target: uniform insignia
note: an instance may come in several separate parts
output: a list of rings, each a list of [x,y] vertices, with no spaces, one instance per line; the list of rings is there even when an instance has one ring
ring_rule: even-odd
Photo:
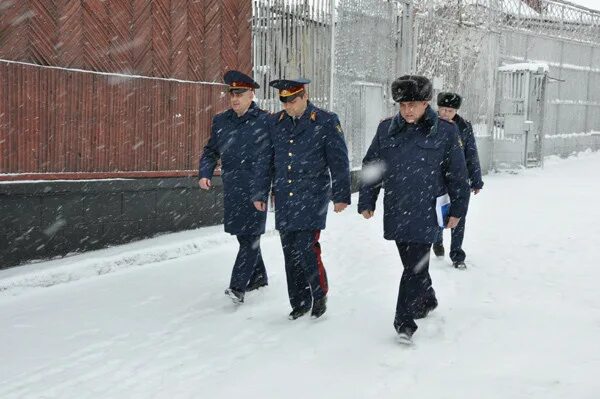
[[[310,120],[314,122],[315,120],[316,122],[317,115],[315,111],[314,111],[312,112],[311,112],[310,116]]]
[[[281,95],[286,96],[287,96],[291,93],[287,90],[282,90],[281,93]]]
[[[285,115],[285,112],[282,111],[280,114],[280,116],[278,120],[278,122],[280,122],[284,119]]]
[[[462,139],[460,137],[458,138],[459,146],[462,148],[464,148],[464,145]]]
[[[342,125],[338,123],[336,126],[337,131],[341,134],[343,134],[343,130],[341,126]]]

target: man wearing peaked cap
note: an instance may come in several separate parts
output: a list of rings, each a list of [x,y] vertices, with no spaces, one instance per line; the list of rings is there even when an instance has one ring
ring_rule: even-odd
[[[231,108],[213,118],[211,134],[200,159],[199,174],[199,185],[202,190],[212,189],[212,177],[218,160],[221,159],[221,175],[224,193],[224,227],[226,232],[236,236],[239,243],[239,249],[232,272],[230,283],[225,292],[235,303],[242,303],[246,292],[265,286],[268,282],[267,275],[260,248],[260,236],[264,233],[266,214],[255,209],[250,198],[250,182],[253,176],[252,167],[256,160],[257,149],[266,134],[266,112],[260,109],[253,100],[255,89],[260,87],[252,78],[241,72],[232,70],[225,73],[223,80],[228,86],[229,101]]]
[[[268,117],[269,139],[258,157],[253,200],[256,208],[265,212],[269,190],[273,190],[275,206],[276,227],[279,231],[284,255],[289,299],[292,309],[289,318],[295,320],[310,311],[315,319],[325,314],[329,286],[326,272],[321,258],[320,233],[326,226],[326,219],[329,203],[333,202],[335,212],[342,212],[350,202],[350,175],[348,154],[341,126],[337,115],[314,106],[309,100],[307,89],[310,80],[300,78],[295,80],[281,79],[271,81],[270,86],[278,90],[283,110]]]
[[[458,128],[460,141],[463,149],[466,162],[471,190],[476,196],[483,187],[483,184],[480,165],[476,143],[471,123],[462,118],[457,112],[461,107],[462,99],[459,94],[450,92],[440,92],[437,97],[438,113],[441,118],[455,123]],[[456,227],[452,229],[450,257],[455,268],[460,269],[466,269],[465,261],[466,255],[462,247],[465,229],[466,213]],[[439,257],[444,257],[444,248],[442,235],[440,235],[438,242],[434,243],[433,248],[435,255]]]
[[[271,81],[269,85],[274,88],[279,90],[279,97],[281,102],[284,103],[292,102],[296,98],[303,95],[305,92],[305,85],[309,84],[311,80],[301,78],[294,80],[290,80],[280,79]]]
[[[229,86],[229,93],[241,94],[249,90],[253,91],[261,86],[250,77],[241,72],[235,70],[231,70],[226,72],[223,78],[225,84]]]
[[[383,212],[384,224],[384,238],[395,241],[404,269],[400,283],[393,326],[401,343],[410,343],[417,326],[414,319],[425,318],[438,304],[429,271],[429,259],[431,247],[441,233],[436,211],[436,199],[448,193],[451,200],[448,219],[442,221],[446,228],[454,228],[465,214],[468,191],[465,162],[458,140],[458,131],[455,125],[440,119],[428,104],[432,97],[432,85],[425,76],[405,75],[394,81],[391,87],[392,96],[399,105],[399,113],[381,122],[363,161],[363,172],[359,197],[358,212],[367,220],[373,216],[380,191],[384,188]]]

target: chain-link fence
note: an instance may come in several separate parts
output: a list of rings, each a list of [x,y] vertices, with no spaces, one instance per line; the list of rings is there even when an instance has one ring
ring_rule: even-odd
[[[587,134],[600,130],[600,13],[557,0],[257,0],[253,0],[254,76],[264,87],[257,93],[261,107],[272,110],[281,109],[275,91],[268,87],[269,80],[284,77],[290,78],[302,75],[311,79],[310,94],[313,103],[337,112],[345,130],[353,167],[358,167],[379,121],[397,110],[390,98],[389,89],[392,80],[404,73],[421,74],[433,79],[435,91],[456,91],[464,97],[460,113],[472,122],[478,141],[484,169],[501,162],[502,151],[519,153],[521,141],[496,132],[504,133],[503,94],[498,87],[498,68],[506,64],[533,63],[547,65],[548,84],[543,102],[546,111],[535,130],[542,137],[560,135],[563,139],[554,141],[547,147],[539,146],[539,157],[553,147],[563,154],[569,149],[556,147],[570,141],[564,136]]]
[[[412,20],[409,1],[355,0],[253,0],[254,77],[263,85],[257,94],[259,106],[273,111],[281,108],[275,90],[268,87],[268,82],[273,79],[303,76],[312,80],[309,88],[310,100],[317,105],[338,113],[344,128],[353,168],[359,167],[363,156],[380,120],[395,111],[390,97],[389,90],[392,81],[403,71],[408,72],[412,66]]]
[[[415,4],[416,50],[416,72],[433,78],[436,91],[455,91],[463,95],[465,101],[460,113],[473,122],[483,158],[496,165],[502,161],[502,151],[520,152],[519,144],[526,141],[504,136],[504,126],[497,116],[502,109],[502,92],[498,90],[498,66],[518,63],[541,64],[546,66],[549,84],[543,101],[546,111],[540,124],[543,128],[540,140],[547,141],[555,135],[561,135],[562,139],[552,141],[551,145],[540,151],[547,155],[550,147],[561,153],[569,152],[569,136],[588,135],[600,129],[600,13],[559,0],[416,0]],[[577,149],[580,140],[572,140],[573,151]],[[492,140],[494,131],[503,132]],[[558,142],[568,147],[559,148]]]
[[[401,72],[410,70],[412,58],[411,22],[409,4],[402,2],[389,2],[378,0],[338,0],[335,30],[334,94],[333,109],[340,117],[344,126],[352,164],[354,168],[360,167],[362,159],[376,131],[377,125],[383,118],[393,114],[395,108],[390,91],[391,83]]]
[[[332,22],[333,0],[253,0],[253,48],[254,78],[262,85],[257,94],[259,106],[272,111],[281,109],[276,91],[268,86],[269,81],[281,78],[293,79],[302,76],[312,80],[309,90],[311,100],[318,106],[326,107],[330,105],[331,88]]]

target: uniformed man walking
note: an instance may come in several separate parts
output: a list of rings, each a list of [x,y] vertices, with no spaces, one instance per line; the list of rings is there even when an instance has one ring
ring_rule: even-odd
[[[305,79],[287,80],[271,80],[270,85],[278,90],[284,110],[269,116],[269,139],[260,156],[257,168],[253,198],[257,209],[265,212],[269,192],[272,187],[275,205],[276,228],[280,233],[284,256],[289,298],[292,308],[289,318],[293,320],[302,316],[312,309],[311,316],[318,317],[325,313],[328,289],[327,274],[321,259],[320,233],[326,226],[326,219],[329,201],[333,200],[335,212],[342,212],[350,202],[350,176],[347,149],[337,115],[318,108],[309,101],[307,86],[310,81]],[[274,169],[274,178],[269,174]]]
[[[239,249],[232,272],[230,283],[225,292],[235,303],[243,303],[245,292],[268,285],[267,274],[260,250],[260,237],[265,231],[266,214],[255,209],[251,200],[250,186],[253,175],[253,170],[260,142],[266,135],[266,118],[267,112],[260,109],[253,100],[255,89],[260,87],[252,78],[238,71],[228,71],[224,76],[224,82],[228,85],[229,99],[231,108],[213,118],[211,135],[200,159],[199,172],[199,187],[204,190],[211,190],[211,181],[218,159],[221,158],[221,174],[224,192],[224,227],[226,232],[236,236],[239,243]]]
[[[477,195],[483,187],[482,175],[476,143],[471,123],[462,118],[457,112],[461,105],[462,101],[461,96],[455,93],[447,92],[440,92],[437,99],[438,111],[440,118],[450,121],[456,124],[459,130],[459,136],[464,152],[467,167],[470,186],[473,193]],[[450,257],[455,268],[460,269],[466,269],[465,261],[466,255],[462,247],[465,230],[466,214],[460,220],[457,226],[451,230],[451,244]],[[440,257],[444,257],[443,235],[440,235],[439,241],[433,245],[433,249],[436,256]]]
[[[465,214],[468,189],[464,156],[458,142],[458,132],[455,125],[440,119],[427,103],[432,98],[432,87],[430,81],[422,76],[404,75],[392,83],[392,98],[400,104],[400,112],[392,118],[383,120],[379,125],[375,136],[363,160],[363,173],[359,198],[358,211],[366,220],[373,216],[380,189],[384,187],[384,238],[396,242],[404,269],[400,284],[395,317],[393,325],[401,342],[408,343],[417,328],[415,319],[423,318],[438,305],[429,270],[429,255],[432,243],[437,241],[440,230],[436,215],[436,198],[448,192],[451,202],[446,228],[454,228]]]

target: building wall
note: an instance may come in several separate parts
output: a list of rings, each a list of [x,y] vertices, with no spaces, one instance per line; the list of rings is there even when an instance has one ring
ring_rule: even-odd
[[[8,183],[0,183],[0,212],[2,219],[0,226],[0,268],[10,267],[31,260],[41,259],[116,245],[139,239],[150,237],[162,232],[172,232],[223,223],[222,186],[220,178],[214,179],[214,188],[208,192],[200,192],[196,178],[171,178],[167,179],[138,179],[71,181],[51,181]]]

